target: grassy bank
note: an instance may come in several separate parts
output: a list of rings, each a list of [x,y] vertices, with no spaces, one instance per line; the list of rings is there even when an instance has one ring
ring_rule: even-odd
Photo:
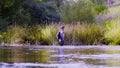
[[[81,23],[75,24],[66,24],[65,27],[65,44],[76,45],[90,45],[105,44],[109,44],[116,45],[120,44],[120,34],[119,19],[117,20],[115,21],[117,22],[109,21],[105,24],[104,25],[94,24],[79,24]],[[2,32],[0,35],[0,40],[1,40],[6,43],[11,44],[17,43],[18,44],[33,44],[50,45],[57,45],[58,43],[58,39],[57,41],[56,35],[59,30],[59,25],[55,25],[51,24],[51,25],[42,26],[38,25],[39,26],[23,27],[18,26],[12,27],[14,26],[9,27],[7,31],[6,32]]]

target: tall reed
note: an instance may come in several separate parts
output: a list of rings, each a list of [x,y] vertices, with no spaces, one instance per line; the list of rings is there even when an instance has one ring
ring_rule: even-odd
[[[5,43],[11,43],[9,44],[18,43],[24,40],[21,39],[24,37],[25,33],[25,28],[23,28],[19,26],[12,26],[8,28],[7,31],[3,33],[3,39]]]
[[[33,44],[50,45],[54,45],[58,44],[58,38],[57,40],[56,35],[58,31],[59,25],[51,24],[50,25],[42,26],[33,26],[28,28],[24,27],[24,28],[19,26],[13,27],[9,27],[9,29],[3,34],[4,42],[7,43],[28,43]],[[104,32],[102,26],[97,24],[82,24],[78,23],[76,24],[66,24],[65,27],[65,44],[77,45],[77,44],[79,45],[80,44],[84,45],[85,44],[89,45],[102,43],[104,38]]]
[[[65,28],[66,35],[65,36],[67,42],[73,44],[98,44],[102,42],[103,38],[103,31],[102,27],[96,24],[76,24],[74,25],[67,25]]]
[[[38,25],[39,26],[31,26],[27,28],[26,29],[26,33],[24,37],[24,43],[35,44],[40,44],[42,35],[41,33],[42,27]]]
[[[44,26],[46,27],[42,28],[41,32],[42,36],[42,42],[44,42],[44,44],[57,44],[57,40],[56,36],[58,29],[57,25],[47,25],[49,26]]]

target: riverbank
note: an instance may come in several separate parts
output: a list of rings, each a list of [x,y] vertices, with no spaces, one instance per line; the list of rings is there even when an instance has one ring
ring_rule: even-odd
[[[90,24],[86,23],[88,24],[83,23],[85,24],[75,23],[77,24],[66,24],[65,27],[65,45],[104,45],[102,44],[107,45],[119,45],[120,43],[120,37],[119,39],[120,35],[120,29],[119,25],[116,25],[120,23],[118,22],[116,22],[110,21],[106,23],[101,25],[101,24],[92,23]],[[56,37],[56,35],[59,30],[60,25],[53,24],[49,24],[51,25],[41,26],[40,25],[28,27],[14,26],[9,27],[6,32],[2,32],[0,35],[0,40],[6,44],[6,43],[9,44],[19,44],[32,45],[36,44],[37,45],[58,45],[58,41]],[[1,44],[3,44],[2,42]]]
[[[2,40],[4,43],[13,44],[31,44],[46,45],[57,45],[58,43],[58,39],[57,41],[56,35],[59,30],[60,25],[56,25],[50,24],[52,25],[43,26],[45,27],[41,26],[33,26],[28,28],[24,27],[17,26],[13,27],[9,27],[9,28],[6,32],[2,33]],[[103,33],[101,28],[102,27],[97,24],[66,24],[65,27],[65,44],[68,45],[72,45],[77,44],[75,45],[86,44],[94,44],[101,43],[102,33]]]

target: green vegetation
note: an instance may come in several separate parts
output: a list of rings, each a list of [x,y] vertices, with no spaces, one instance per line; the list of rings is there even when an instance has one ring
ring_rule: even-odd
[[[119,19],[117,19],[116,22],[112,20],[112,21],[105,22],[107,23],[103,25],[95,24],[96,23],[90,24],[84,24],[86,23],[79,24],[81,23],[73,24],[66,24],[65,27],[65,44],[74,44],[78,45],[80,44],[89,45],[106,44],[115,45],[119,45],[120,43],[120,34]],[[56,34],[57,34],[59,25],[56,25],[52,24],[50,25],[42,26],[38,25],[38,26],[27,27],[23,27],[19,26],[9,27],[6,32],[3,32],[0,36],[0,40],[4,41],[5,43],[14,44],[14,43],[21,44],[35,44],[50,45],[54,45],[58,44],[58,39],[57,41]]]
[[[41,30],[42,37],[42,41],[46,44],[56,44],[57,42],[57,41],[56,35],[58,31],[57,25],[49,25],[47,26]]]
[[[74,25],[66,25],[65,29],[66,35],[65,37],[68,43],[75,44],[86,44],[90,45],[95,44],[100,44],[101,43],[102,45],[103,39],[103,31],[102,26],[101,26],[97,24],[78,24]]]
[[[65,26],[65,44],[80,44],[91,45],[102,44],[119,45],[120,43],[120,31],[119,22],[120,18],[119,11],[119,4],[109,7],[108,5],[110,4],[106,4],[106,1],[102,0],[78,0],[77,2],[72,0],[69,1],[65,0],[18,0],[20,1],[13,0],[9,1],[5,0],[1,0],[0,3],[0,41],[11,44],[17,43],[18,44],[33,44],[50,45],[54,45],[58,44],[58,39],[57,41],[56,35],[59,29],[59,26],[62,24],[66,25]],[[102,22],[102,24],[101,24],[97,22]]]
[[[26,30],[23,40],[23,43],[38,44],[41,39],[41,27],[39,26],[33,26],[25,28]]]
[[[120,43],[120,26],[119,28],[120,24],[120,18],[117,18],[119,19],[107,21],[105,25],[106,29],[105,36],[107,42],[111,45],[119,45]]]
[[[96,15],[106,12],[104,11],[107,11],[107,9],[106,5],[102,2],[101,1],[102,0],[99,0],[100,2],[100,4],[96,4],[96,2],[88,0],[79,0],[76,2],[72,1],[68,1],[66,4],[61,6],[61,15],[62,21],[67,23],[76,22],[80,22],[91,23],[95,22],[95,18],[94,20],[95,16]]]
[[[75,2],[71,2],[71,1],[66,3],[66,4],[62,6],[62,10],[61,14],[63,22],[75,22],[79,21],[84,22],[93,22],[94,20],[94,13],[92,12],[93,4],[92,5],[91,1],[87,0],[83,1],[78,1],[77,3]]]
[[[14,44],[14,43],[21,44],[46,44],[44,45],[53,44],[57,44],[57,41],[56,34],[58,30],[56,25],[50,25],[43,27],[39,26],[25,27],[16,26],[10,27],[9,28],[7,31],[0,35],[0,39],[4,41],[5,43]]]
[[[31,27],[27,28],[18,26],[14,27],[10,27],[7,31],[8,32],[4,32],[3,37],[4,37],[3,40],[5,43],[11,43],[9,44],[15,43],[19,43],[28,44],[26,43],[35,44],[46,44],[44,45],[53,44],[57,44],[57,40],[58,41],[56,37],[56,33],[57,35],[59,25],[55,25],[51,24],[53,25],[48,25],[44,27],[38,26]],[[103,37],[103,31],[101,27],[102,26],[100,26],[97,24],[69,24],[65,25],[65,34],[66,44],[74,44],[78,42],[79,42],[78,44],[82,43],[83,44],[95,44],[102,43]]]
[[[3,39],[5,43],[10,43],[11,44],[15,43],[19,43],[24,40],[22,40],[22,39],[25,34],[25,29],[21,27],[18,26],[12,27],[13,26],[9,27],[7,31],[2,34],[3,35]]]

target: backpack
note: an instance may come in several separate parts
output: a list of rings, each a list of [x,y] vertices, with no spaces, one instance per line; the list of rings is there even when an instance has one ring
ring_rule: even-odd
[[[60,32],[58,32],[57,37],[59,40],[61,37]]]

